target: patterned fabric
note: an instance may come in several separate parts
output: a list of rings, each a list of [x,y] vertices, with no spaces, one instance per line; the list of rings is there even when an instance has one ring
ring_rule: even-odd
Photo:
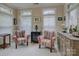
[[[25,31],[16,31],[15,34],[17,37],[24,37],[25,35]]]
[[[25,31],[21,31],[21,34],[20,32],[21,37],[24,37],[25,35]]]
[[[50,32],[46,31],[44,31],[44,37],[45,39],[49,39],[50,35]]]
[[[44,34],[44,36],[42,35],[38,37],[39,44],[43,45],[50,48],[52,43],[52,46],[54,46],[55,36],[55,32],[51,32],[45,31]]]
[[[48,32],[46,31],[44,31],[44,38],[48,38],[47,35],[48,37]]]
[[[53,36],[54,38],[55,34],[54,32],[50,32],[50,38],[51,40]]]
[[[24,32],[26,31],[16,31],[14,35],[13,36],[14,42],[15,40],[16,47],[17,49],[17,45],[20,44],[18,43],[24,41],[24,44],[25,42],[28,46],[28,35]]]
[[[18,31],[16,31],[14,35],[16,35],[16,37],[20,37],[20,32]]]

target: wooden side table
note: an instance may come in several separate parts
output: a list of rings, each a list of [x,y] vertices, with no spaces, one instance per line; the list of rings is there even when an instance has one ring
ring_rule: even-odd
[[[6,39],[7,35],[9,38],[9,43],[7,44],[11,45],[11,35],[6,33],[2,34],[0,34],[0,37],[3,37],[3,44],[1,45],[3,49],[4,47],[4,50],[7,46]]]

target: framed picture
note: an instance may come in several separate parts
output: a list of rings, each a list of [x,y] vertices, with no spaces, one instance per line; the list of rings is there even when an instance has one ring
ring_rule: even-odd
[[[64,22],[66,20],[66,16],[64,16]]]
[[[17,25],[17,21],[15,17],[13,20],[13,24],[16,25]]]
[[[58,21],[62,21],[62,17],[58,17]]]
[[[40,17],[34,17],[34,22],[40,22]]]

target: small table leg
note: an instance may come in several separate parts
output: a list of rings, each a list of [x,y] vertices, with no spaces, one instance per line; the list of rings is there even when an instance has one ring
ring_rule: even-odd
[[[5,43],[6,39],[5,41],[6,37],[4,35],[3,40],[3,49],[5,49],[6,45],[6,41]]]
[[[9,33],[9,44],[11,47],[11,35]]]

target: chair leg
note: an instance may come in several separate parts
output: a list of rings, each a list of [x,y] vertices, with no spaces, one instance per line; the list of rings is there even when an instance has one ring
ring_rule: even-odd
[[[41,48],[41,44],[39,44],[39,48]]]
[[[50,52],[52,53],[52,48],[50,48]]]
[[[51,43],[50,51],[52,54],[52,41]]]
[[[28,43],[27,41],[27,45],[28,47]]]
[[[17,50],[17,43],[15,43],[15,47]]]

